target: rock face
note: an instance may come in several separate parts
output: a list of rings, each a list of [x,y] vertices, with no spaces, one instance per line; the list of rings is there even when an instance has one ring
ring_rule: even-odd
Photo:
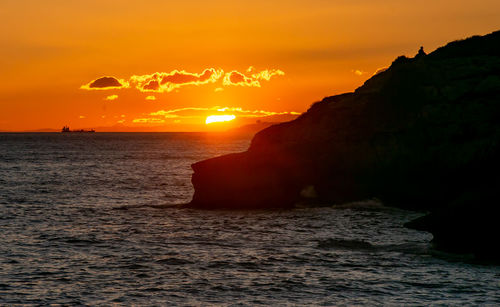
[[[398,57],[388,69],[374,76],[354,92],[325,98],[295,120],[272,126],[256,134],[248,151],[214,158],[193,164],[194,173],[192,178],[195,194],[189,206],[203,209],[224,208],[235,209],[289,207],[301,202],[326,203],[339,203],[377,197],[387,204],[403,208],[428,210],[433,213],[425,220],[415,222],[409,226],[434,231],[435,242],[449,242],[453,234],[451,227],[479,225],[481,218],[489,214],[496,217],[499,200],[496,194],[500,188],[500,31],[488,35],[451,43],[427,55],[423,51],[413,58]],[[469,219],[466,210],[481,212]],[[452,223],[447,220],[447,212],[454,212]],[[487,234],[487,227],[476,234]]]

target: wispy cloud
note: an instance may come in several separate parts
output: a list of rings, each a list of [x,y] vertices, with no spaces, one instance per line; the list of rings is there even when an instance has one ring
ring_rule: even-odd
[[[209,115],[225,115],[229,114],[241,118],[260,118],[283,115],[296,116],[300,115],[300,112],[286,111],[281,112],[262,110],[246,110],[240,107],[225,107],[216,106],[212,107],[190,107],[164,110],[160,110],[146,114],[145,114],[140,118],[133,120],[134,123],[156,123],[161,122],[158,120],[173,119],[177,120],[190,118],[193,119],[200,118],[204,118]]]
[[[156,97],[151,95],[152,96],[148,96],[144,99],[151,101],[152,101],[156,100]]]
[[[223,108],[218,108],[217,111],[220,112],[227,112],[240,113],[239,117],[264,117],[278,115],[299,115],[302,113],[290,111],[278,112],[269,111],[261,110],[245,110],[241,108],[237,107],[225,107]]]
[[[131,120],[133,121],[131,122],[135,123],[145,123],[154,124],[165,123],[165,121],[164,119],[152,118],[139,118]]]
[[[358,69],[354,69],[352,70],[351,71],[351,72],[358,76],[362,76],[362,75],[366,74],[366,72]]]
[[[252,74],[252,78],[259,80],[263,80],[268,81],[274,76],[282,76],[286,74],[282,71],[278,69],[273,69],[271,70],[263,70],[257,73]]]
[[[120,96],[116,95],[110,95],[106,97],[105,100],[111,101],[115,100]]]
[[[154,116],[161,116],[170,117],[173,115],[171,114],[180,113],[186,111],[204,111],[217,110],[214,108],[219,108],[217,107],[210,108],[194,107],[185,107],[187,108],[182,108],[167,110],[160,110],[155,112],[149,113],[149,115]],[[175,116],[178,117],[180,116]]]

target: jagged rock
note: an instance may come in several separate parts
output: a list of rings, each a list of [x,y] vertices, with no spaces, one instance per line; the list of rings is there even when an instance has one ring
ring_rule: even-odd
[[[433,226],[444,221],[442,212],[453,209],[454,203],[468,193],[467,199],[474,199],[474,195],[485,186],[499,187],[500,167],[498,160],[500,150],[500,31],[488,35],[451,43],[427,55],[420,53],[414,58],[400,57],[393,62],[390,68],[375,75],[353,93],[329,97],[311,106],[309,110],[293,121],[272,126],[256,134],[247,152],[219,157],[195,163],[192,180],[195,191],[190,207],[210,209],[215,208],[245,209],[252,208],[291,207],[302,201],[339,203],[377,197],[387,204],[404,208],[428,210],[435,212],[435,221],[427,220],[424,229],[435,230],[435,242],[451,241],[453,229],[463,222],[479,226],[481,214],[468,221],[462,219],[468,215],[456,214],[454,223],[445,221],[443,225],[450,225],[450,236]],[[477,203],[473,201],[466,202],[466,207],[477,212],[493,212],[499,200],[489,196],[487,201]]]

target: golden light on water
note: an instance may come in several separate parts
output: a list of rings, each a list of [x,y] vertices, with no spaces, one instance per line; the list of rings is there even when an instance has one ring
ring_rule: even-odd
[[[205,123],[208,124],[219,122],[225,122],[234,120],[237,117],[234,115],[212,115],[207,117]]]

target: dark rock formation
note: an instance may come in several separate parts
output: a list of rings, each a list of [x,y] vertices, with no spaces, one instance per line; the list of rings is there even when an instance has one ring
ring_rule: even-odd
[[[455,238],[454,231],[476,227],[472,234],[487,236],[487,227],[480,227],[482,218],[488,215],[497,217],[498,200],[495,194],[500,188],[500,141],[500,31],[488,35],[451,43],[427,55],[422,51],[414,58],[398,57],[388,69],[374,76],[354,92],[330,97],[312,105],[308,111],[293,121],[272,126],[256,134],[247,152],[219,157],[195,163],[192,181],[196,192],[190,206],[198,208],[227,208],[236,209],[282,207],[291,207],[300,202],[339,203],[377,197],[387,204],[403,208],[427,210],[434,212],[427,218],[413,223],[413,227],[433,231],[436,243],[443,244]],[[475,249],[473,242],[461,242],[462,250]],[[475,236],[469,236],[466,240],[473,241]],[[467,210],[477,214],[468,215]],[[456,246],[458,241],[449,246]]]

